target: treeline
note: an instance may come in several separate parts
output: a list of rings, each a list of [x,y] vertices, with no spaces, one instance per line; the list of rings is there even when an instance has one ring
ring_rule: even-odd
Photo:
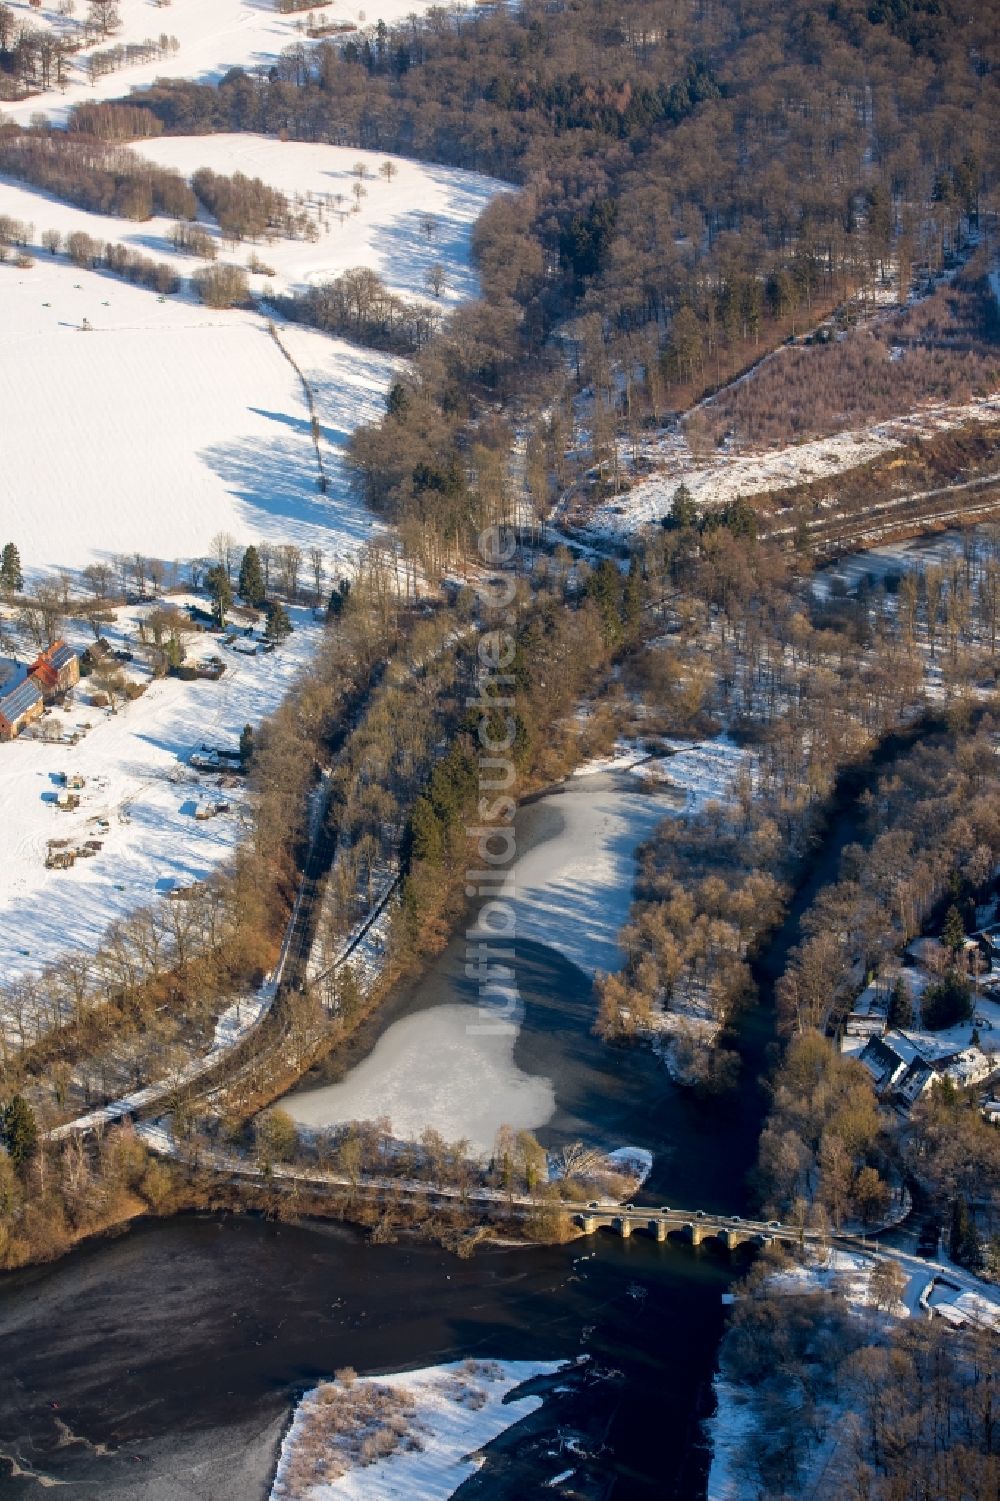
[[[33,231],[33,226],[7,215],[0,215],[0,264],[6,263],[13,253],[16,265],[24,269],[32,264],[31,257],[26,253]]]
[[[74,106],[68,119],[67,128],[70,132],[108,142],[121,143],[131,140],[153,138],[163,133],[162,123],[147,110],[127,105],[103,101],[81,103]]]
[[[0,101],[19,98],[33,90],[46,89],[54,84],[60,86],[65,83],[68,57],[76,49],[72,44],[49,28],[36,27],[19,18],[10,5],[0,3]]]
[[[327,1009],[350,1021],[363,1000],[350,967],[333,968],[348,935],[369,915],[398,871],[408,819],[445,741],[453,734],[461,702],[472,681],[468,647],[455,637],[455,620],[449,611],[440,617],[417,622],[407,632],[397,660],[372,689],[360,720],[349,736],[331,777],[330,823],[337,831],[336,857],[326,885],[316,932],[316,966],[323,976],[318,985]],[[398,637],[402,604],[390,560],[370,548],[352,584],[348,612],[354,614],[358,598],[368,598],[370,611],[367,637],[358,647],[374,662],[387,641]],[[411,962],[416,950],[397,931],[390,935],[390,962]],[[416,947],[431,942],[431,930],[424,924]]]
[[[988,893],[1000,854],[1000,793],[995,780],[995,728],[988,719],[975,735],[930,737],[896,760],[880,778],[871,803],[864,844],[848,845],[841,858],[841,878],[823,889],[802,922],[805,940],[795,952],[778,988],[779,1018],[787,1032],[835,1028],[849,1008],[860,977],[878,973],[948,905],[955,905],[973,929],[975,906]]]
[[[117,43],[109,47],[91,52],[86,59],[86,71],[91,82],[117,71],[165,57],[180,50],[177,38],[164,33],[158,38],[148,38],[140,43]]]
[[[480,773],[482,746],[480,723],[494,740],[512,733],[509,758],[519,797],[566,775],[580,755],[581,742],[571,715],[580,698],[592,691],[625,641],[627,606],[624,589],[619,582],[615,619],[604,613],[594,592],[568,593],[558,576],[552,583],[536,578],[532,590],[520,590],[508,682],[481,687],[481,704],[466,715],[411,811],[404,847],[403,917],[408,940],[423,946],[429,931],[434,945],[446,937],[447,927],[438,927],[444,917],[451,918],[463,900],[465,862],[468,858],[468,827],[482,821],[484,786]],[[490,795],[505,804],[501,786]],[[490,702],[513,697],[513,704]]]
[[[162,295],[172,295],[180,289],[181,279],[169,264],[155,261],[124,245],[110,242],[103,243],[81,231],[69,234],[66,240],[66,252],[73,264],[86,269],[103,269],[134,284],[146,287]],[[57,248],[51,236],[47,246],[54,255]]]
[[[837,1230],[849,1219],[869,1228],[883,1217],[890,1204],[890,1184],[898,1172],[898,1155],[894,1149],[889,1121],[880,1111],[869,1071],[854,1058],[840,1055],[826,1038],[814,1031],[792,1037],[774,1079],[772,1104],[760,1139],[756,1182],[766,1211],[787,1220],[821,1229],[831,1224]]]
[[[640,1037],[661,1029],[668,1040],[675,1074],[704,1090],[717,1091],[736,1084],[739,1057],[723,1045],[706,1045],[705,1030],[712,1036],[756,993],[749,959],[759,940],[779,922],[788,893],[787,885],[768,868],[771,838],[766,808],[758,815],[744,804],[742,824],[724,819],[716,809],[668,821],[641,853],[632,917],[620,936],[627,963],[622,973],[598,977],[598,1034],[609,1039]]]
[[[229,264],[217,264],[199,268],[191,277],[192,285],[204,305],[217,309],[226,309],[250,305],[249,283],[246,271],[241,267]]]
[[[30,1144],[23,1134],[13,1154],[0,1149],[0,1267],[6,1269],[55,1258],[68,1250],[77,1241],[146,1211],[162,1212],[171,1207],[175,1196],[173,1174],[161,1163],[150,1157],[143,1143],[128,1127],[111,1130],[95,1144],[76,1139],[55,1145],[37,1140],[32,1126]],[[8,1103],[7,1115],[19,1096]]]
[[[290,232],[291,209],[287,196],[280,190],[270,187],[258,178],[251,178],[240,172],[227,176],[202,167],[191,178],[191,185],[196,195],[217,221],[224,236],[234,241],[246,238],[253,240]]]
[[[73,133],[26,130],[0,122],[0,172],[28,183],[88,211],[142,221],[160,213],[178,219],[195,219],[198,203],[190,187],[178,173],[146,163],[123,147]]]
[[[408,301],[390,292],[377,274],[367,267],[358,267],[345,272],[331,281],[310,287],[302,293],[278,299],[276,304],[286,317],[369,347],[406,355],[413,353],[426,345],[438,323],[437,314],[423,304]]]

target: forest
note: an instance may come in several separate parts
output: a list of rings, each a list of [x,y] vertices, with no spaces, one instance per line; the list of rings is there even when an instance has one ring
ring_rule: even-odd
[[[840,1501],[847,1496],[882,1501],[921,1496],[939,1501],[961,1501],[994,1495],[1000,1475],[994,1435],[994,1393],[997,1374],[996,1339],[989,1329],[950,1330],[939,1320],[887,1318],[900,1295],[899,1270],[890,1259],[876,1260],[869,1280],[871,1306],[864,1318],[848,1305],[841,1277],[831,1287],[801,1286],[781,1252],[771,1252],[750,1271],[723,1340],[720,1359],[723,1377],[737,1392],[746,1415],[732,1445],[732,1474],[746,1496]]]
[[[523,190],[495,200],[478,224],[476,246],[484,300],[457,315],[434,356],[418,363],[408,409],[398,405],[378,432],[360,435],[354,447],[370,499],[397,517],[434,513],[452,537],[462,509],[422,476],[447,472],[491,403],[537,387],[560,349],[595,393],[594,457],[608,451],[617,425],[654,420],[750,364],[768,348],[813,325],[851,292],[895,276],[897,289],[960,253],[996,195],[996,32],[994,8],[966,0],[869,6],[846,0],[822,9],[804,0],[785,6],[641,0],[624,17],[602,4],[529,4],[474,16],[437,14],[426,24],[381,27],[340,47],[293,48],[266,74],[234,70],[218,87],[164,82],[135,100],[169,131],[256,130],[400,153],[497,174]],[[862,346],[831,378],[831,401],[885,380]],[[810,388],[811,370],[793,371],[797,394]]]
[[[410,582],[468,564],[479,528],[539,516],[591,465],[611,490],[619,487],[619,447],[718,391],[683,424],[691,449],[709,456],[729,444],[789,443],[897,415],[922,402],[966,402],[996,388],[998,321],[981,243],[998,210],[997,8],[971,0],[832,1],[635,0],[626,17],[600,0],[526,4],[375,27],[336,46],[294,47],[268,70],[233,70],[217,85],[169,82],[115,103],[77,106],[67,132],[0,125],[0,170],[92,211],[178,220],[175,245],[210,259],[194,217],[203,204],[230,242],[309,233],[285,193],[257,179],[199,171],[189,184],[132,156],[125,142],[165,132],[254,131],[415,157],[496,175],[519,189],[494,199],[474,231],[481,297],[439,324],[433,309],[401,302],[369,271],[352,271],[281,306],[290,318],[413,358],[389,391],[384,419],[353,435],[353,482],[373,509],[397,524],[406,588],[395,555],[368,549],[317,668],[255,739],[253,833],[233,874],[189,900],[115,926],[93,960],[67,964],[10,991],[23,1045],[4,1059],[4,1091],[25,1090],[44,1120],[66,1113],[71,1067],[102,1098],[128,1068],[152,1072],[180,1039],[157,1008],[182,996],[204,1023],[216,1000],[266,967],[293,889],[307,789],[339,717],[365,700],[338,750],[332,813],[340,848],[320,915],[319,947],[334,952],[383,877],[398,866],[402,899],[388,949],[392,978],[444,941],[460,905],[459,848],[474,788],[472,734],[462,710],[468,597],[421,621]],[[610,559],[572,562],[561,548],[530,551],[521,576],[515,669],[518,773],[527,789],[561,774],[582,751],[564,729],[582,696],[602,700],[611,670],[650,709],[645,734],[733,734],[749,757],[730,801],[666,823],[643,852],[622,973],[599,980],[594,1022],[610,1046],[629,1045],[696,1008],[719,1029],[708,1049],[674,1038],[678,1072],[703,1095],[723,1094],[740,1079],[732,1023],[754,996],[753,960],[789,906],[844,775],[903,724],[928,731],[877,783],[865,829],[802,920],[802,938],[777,986],[780,1037],[754,1188],[762,1205],[797,1224],[876,1223],[899,1174],[910,1176],[945,1215],[975,1196],[996,1205],[997,1137],[967,1097],[942,1089],[919,1106],[905,1132],[880,1109],[867,1074],[831,1044],[857,983],[951,904],[975,902],[1000,854],[992,727],[978,707],[1000,674],[1000,543],[994,531],[968,540],[952,566],[914,569],[888,586],[813,591],[809,528],[770,537],[770,515],[743,498],[700,517],[682,494],[622,572]],[[170,1190],[140,1157],[108,1150],[95,1162],[31,1151],[6,1186],[9,1262],[66,1244],[93,1219],[80,1184],[107,1180],[108,1195],[169,1203]],[[827,1336],[849,1357],[840,1378],[870,1414],[870,1438],[858,1442],[859,1494],[888,1494],[895,1474],[872,1401],[871,1372],[921,1369],[938,1358],[917,1341],[871,1355],[845,1325]],[[775,1360],[774,1313],[755,1295],[734,1320],[733,1365]],[[815,1309],[785,1332],[783,1369],[813,1403],[829,1373],[810,1372]],[[303,1066],[332,1036],[316,996],[287,1006],[288,1049]],[[163,268],[77,234],[69,255],[169,291]],[[261,1055],[227,1103],[236,1124],[286,1082]],[[340,975],[322,996],[341,1039],[376,1000]],[[246,301],[246,275],[212,264],[197,272],[196,289],[214,307]],[[922,1406],[912,1404],[922,1470],[947,1487]],[[958,1409],[976,1373],[957,1359],[944,1399]],[[963,1427],[974,1469],[993,1462]],[[787,1479],[770,1448],[766,1484]],[[888,486],[877,468],[864,480],[875,498]],[[826,499],[805,487],[801,515]],[[615,699],[604,729],[629,712]]]

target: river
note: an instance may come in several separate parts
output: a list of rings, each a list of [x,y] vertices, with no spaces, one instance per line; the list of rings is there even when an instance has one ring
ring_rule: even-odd
[[[351,1228],[328,1225],[277,1226],[249,1217],[182,1216],[83,1247],[58,1265],[11,1274],[0,1282],[0,1450],[16,1473],[0,1478],[2,1496],[38,1496],[55,1482],[66,1499],[98,1496],[146,1501],[264,1501],[281,1436],[298,1393],[346,1363],[363,1372],[395,1371],[474,1355],[545,1360],[591,1356],[510,1440],[499,1439],[484,1470],[462,1489],[462,1497],[520,1498],[547,1493],[546,1481],[567,1470],[566,1442],[576,1442],[574,1486],[582,1496],[617,1500],[703,1497],[709,1458],[699,1425],[712,1409],[711,1380],[733,1266],[722,1252],[601,1235],[563,1247],[491,1248],[464,1262],[425,1244],[370,1245]],[[659,1063],[644,1048],[608,1049],[592,1038],[593,998],[589,970],[538,938],[530,920],[515,959],[522,1005],[510,1065],[526,1078],[547,1081],[552,1095],[539,1133],[551,1146],[578,1136],[646,1147],[655,1159],[646,1194],[663,1202],[733,1211],[743,1206],[764,1103],[758,1082],[772,1034],[769,1005],[744,1013],[736,1040],[745,1058],[744,1085],[731,1102],[699,1102],[670,1083]],[[466,1005],[461,947],[455,942],[415,984],[400,988],[329,1073],[357,1070],[394,1027],[446,1005]],[[517,836],[525,868],[566,831],[570,807],[548,797],[520,811]],[[630,869],[631,853],[608,805],[604,840],[589,851],[591,867],[606,869],[609,846]],[[813,864],[814,880],[853,832],[853,809],[846,807]],[[632,789],[600,779],[572,796],[643,798]],[[638,808],[632,845],[666,808],[653,800]],[[607,922],[619,925],[628,904],[629,881],[608,900]],[[800,901],[771,951],[782,955],[796,936]],[[589,910],[591,959],[605,930]],[[774,961],[759,968],[767,994]]]

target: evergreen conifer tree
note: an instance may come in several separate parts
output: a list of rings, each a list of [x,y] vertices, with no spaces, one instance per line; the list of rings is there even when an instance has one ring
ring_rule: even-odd
[[[240,567],[238,583],[238,594],[249,604],[259,607],[264,603],[265,595],[264,579],[260,556],[256,547],[250,543],[244,552]]]
[[[14,542],[9,542],[4,545],[0,559],[0,590],[6,594],[12,594],[20,592],[23,587],[23,576],[19,552]]]
[[[21,1170],[33,1155],[37,1146],[38,1130],[33,1110],[23,1096],[15,1094],[1,1114],[0,1129],[4,1144],[15,1167]]]
[[[276,601],[269,609],[265,633],[266,639],[278,642],[284,641],[292,630],[292,626],[287,610],[284,605]]]
[[[965,944],[966,935],[964,923],[960,912],[957,906],[953,904],[947,912],[942,930],[941,939],[943,945],[956,957]]]
[[[226,614],[232,603],[233,596],[231,583],[224,567],[216,563],[206,573],[206,586],[213,600],[213,610],[217,624],[223,628],[226,623]]]

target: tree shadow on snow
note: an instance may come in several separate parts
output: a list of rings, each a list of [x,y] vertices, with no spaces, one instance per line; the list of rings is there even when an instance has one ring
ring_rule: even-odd
[[[314,541],[317,528],[339,534],[343,544],[357,545],[369,538],[374,522],[362,503],[351,496],[345,474],[333,470],[331,491],[324,495],[318,491],[318,467],[306,422],[270,412],[264,414],[283,426],[302,431],[295,439],[277,435],[273,441],[254,439],[216,445],[202,451],[199,457],[216,473],[246,508],[246,532],[263,532],[273,541],[303,543]]]

